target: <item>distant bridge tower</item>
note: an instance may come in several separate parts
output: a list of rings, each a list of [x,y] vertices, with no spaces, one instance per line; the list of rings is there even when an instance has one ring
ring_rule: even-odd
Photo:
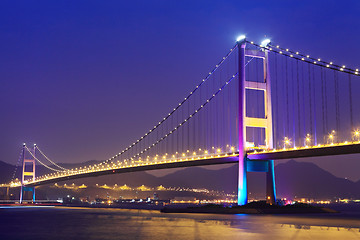
[[[23,147],[23,155],[22,176],[21,182],[20,201],[20,205],[23,201],[23,200],[25,192],[32,192],[32,201],[34,204],[35,200],[35,187],[30,187],[24,186],[25,182],[28,181],[34,181],[35,179],[35,154],[36,144],[34,144],[34,148],[28,150],[31,151],[31,158],[27,158],[26,153],[27,148],[24,142]]]
[[[273,160],[267,160],[263,161],[259,160],[255,161],[254,160],[248,161],[246,154],[246,131],[247,127],[260,128],[265,128],[265,144],[268,149],[273,149],[273,143],[272,113],[271,96],[271,92],[269,64],[268,50],[254,50],[246,49],[246,39],[244,35],[237,40],[239,55],[239,64],[238,68],[239,78],[239,154],[239,169],[238,192],[238,204],[242,205],[246,204],[248,195],[247,190],[247,172],[266,172],[267,175],[266,180],[266,201],[270,204],[275,204],[276,200],[276,196],[274,170],[274,164]],[[262,91],[264,95],[265,118],[246,117],[246,89]],[[251,57],[258,58],[263,60],[263,72],[264,74],[263,81],[259,82],[250,81],[246,79],[245,64],[246,66],[246,57]],[[266,44],[269,44],[269,40]]]

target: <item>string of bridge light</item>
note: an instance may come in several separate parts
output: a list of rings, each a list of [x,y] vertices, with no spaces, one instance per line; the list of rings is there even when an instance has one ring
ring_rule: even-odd
[[[55,166],[63,170],[69,170],[65,168],[60,166],[47,157],[38,147],[36,144],[35,147],[42,155],[43,156],[50,162]]]
[[[32,157],[42,165],[47,168],[54,171],[59,172],[63,172],[63,171],[52,168],[43,163],[37,158],[35,156],[26,145],[24,145],[25,149],[29,152]]]
[[[335,64],[332,62],[328,62],[324,61],[319,58],[313,58],[308,55],[301,54],[297,51],[295,52],[288,49],[281,48],[279,45],[275,46],[274,46],[270,44],[271,48],[275,48],[274,47],[278,49],[282,52],[285,51],[291,54],[289,57],[293,57],[294,55],[292,54],[295,54],[302,57],[301,60],[304,61],[303,59],[307,58],[311,60],[313,64],[318,64],[318,63],[322,64],[323,67],[326,67],[331,69],[348,73],[356,75],[359,75],[359,69],[354,69],[356,70],[347,67],[344,65],[339,65]]]
[[[236,77],[239,74],[237,73],[234,75],[215,93],[202,105],[192,114],[186,119],[171,131],[163,137],[153,144],[152,144],[139,153],[131,157],[129,158],[131,159],[125,159],[125,161],[127,160],[131,160],[134,158],[139,156],[144,153],[150,149],[155,146],[166,138],[180,127],[192,117],[197,114],[199,110],[200,110],[216,96],[224,87],[230,83],[232,79]],[[254,58],[254,57],[252,58],[246,62],[245,66],[247,66]],[[115,157],[110,160],[113,160],[117,157]],[[101,165],[102,163],[98,164]]]
[[[22,151],[21,149],[18,160],[17,162],[13,173],[11,182],[14,180],[17,170],[18,167],[22,157]]]
[[[117,164],[113,163],[111,168],[108,163],[106,168],[104,164],[102,167],[96,166],[89,166],[89,168],[84,167],[83,169],[76,169],[74,172],[73,170],[69,171],[60,172],[47,174],[36,178],[36,182],[47,180],[48,178],[53,179],[53,178],[66,177],[73,175],[91,173],[91,172],[104,171],[112,170],[116,168],[119,168],[120,163]],[[237,154],[238,153],[234,152],[235,148],[231,146],[231,153],[228,152],[222,155],[225,156],[230,156],[227,154],[231,154],[232,156],[236,156],[233,154]],[[217,157],[221,157],[220,152],[222,151],[218,148],[216,149],[217,155]],[[209,154],[207,150],[205,150],[205,154]],[[191,159],[186,158],[182,159],[185,160],[189,160]],[[216,156],[211,156],[212,159]],[[230,144],[226,146],[230,147]],[[132,167],[132,165],[131,165],[127,167]],[[195,155],[195,152],[192,154]],[[194,157],[192,160],[195,160]],[[158,163],[160,162],[156,162],[154,163]],[[136,165],[139,166],[141,165]]]
[[[284,55],[285,56],[306,62],[311,64],[341,72],[347,73],[352,75],[359,76],[359,69],[353,69],[349,68],[344,65],[339,65],[335,64],[332,62],[328,62],[324,61],[319,58],[314,58],[309,55],[304,55],[297,51],[293,51],[286,48],[282,48],[278,45],[274,46],[269,43],[271,42],[268,39],[264,40],[262,44],[257,44],[252,41],[247,41],[246,39],[246,42],[263,49],[266,49],[273,52]],[[274,50],[277,49],[279,50]]]
[[[134,142],[126,148],[117,154],[110,158],[104,161],[104,163],[106,163],[118,157],[128,151],[139,143],[149,135],[172,115],[177,110],[199,89],[212,75],[224,62],[231,54],[237,47],[237,45],[234,46],[234,47],[230,49],[230,50],[215,67],[212,71],[208,73],[208,75],[196,86],[194,90],[189,93],[187,97],[186,97],[170,112],[160,121],[151,129],[141,137]]]
[[[323,61],[319,58],[317,59],[313,58],[308,55],[306,55],[302,54],[297,51],[292,51],[288,49],[281,48],[279,45],[275,46],[271,44],[269,39],[265,39],[260,45],[255,43],[251,41],[247,41],[245,36],[243,35],[237,39],[238,44],[239,43],[244,42],[249,43],[253,45],[262,49],[265,49],[285,56],[290,58],[294,58],[308,63],[311,64],[319,66],[323,68],[327,68],[331,69],[335,71],[347,73],[351,75],[359,76],[359,69],[355,69],[348,68],[344,65],[341,66],[333,63],[334,62],[327,62]],[[357,129],[355,134],[360,135]],[[273,50],[275,49],[273,48],[277,49],[279,50]]]
[[[105,169],[103,165],[102,169],[90,168],[81,172],[81,170],[74,172],[64,172],[53,174],[48,174],[37,178],[35,182],[41,182],[49,180],[56,178],[66,178],[72,175],[81,174],[91,173],[99,171],[111,171],[113,172],[115,168],[121,168],[125,167],[127,168],[144,166],[150,164],[146,162],[143,163],[120,167],[114,163],[111,169],[109,166]],[[271,149],[262,149],[251,151],[251,150],[246,154],[251,155],[255,155],[259,154],[277,152],[292,151],[308,149],[321,148],[327,148],[354,144],[357,145],[359,144],[359,139],[358,141],[350,142],[347,141],[339,143],[324,144],[322,145],[320,144],[312,146],[307,145],[305,146],[289,148]],[[222,157],[230,156],[226,152],[224,155],[211,156],[211,158]],[[187,161],[198,160],[193,158],[186,158],[178,161]],[[151,164],[155,164],[170,163],[171,161],[167,162],[166,160],[161,162],[155,162]],[[239,152],[231,152],[231,156],[237,156]],[[20,185],[20,182],[15,182],[14,184]]]
[[[307,148],[325,147],[329,147],[339,145],[346,145],[356,143],[360,141],[360,131],[356,130],[354,133],[354,137],[356,137],[358,141],[350,142],[346,141],[342,143],[336,143],[335,145],[333,141],[331,144],[326,144],[322,145],[320,144],[313,146],[306,145],[302,147],[295,147],[291,149],[285,148],[285,144],[283,149],[273,149],[269,150],[263,149],[259,152],[256,150],[252,153],[276,152],[281,151],[292,150],[299,150]],[[79,170],[80,172],[76,171],[70,171],[57,173],[57,175],[51,174],[47,174],[49,175],[42,176],[36,179],[38,181],[45,180],[49,177],[51,178],[64,176],[65,177],[76,174],[81,173],[81,167]],[[110,167],[109,166],[107,163],[107,168],[104,169],[104,165],[103,167],[99,169],[99,166],[95,167],[95,164],[92,168],[90,165],[87,171],[86,170],[86,166],[83,170],[87,172],[82,172],[83,173],[89,172],[90,169],[91,171],[90,172],[108,170],[112,170],[108,168]],[[286,138],[285,139],[284,144],[286,143],[288,146],[290,143],[290,139]],[[310,142],[310,137],[308,134],[305,141]],[[232,153],[233,154],[238,154],[235,152],[233,152],[233,147],[231,147]],[[113,168],[115,168],[119,165],[117,165],[113,163]],[[221,149],[217,149],[218,154],[219,153]],[[207,154],[207,151],[204,152]],[[223,155],[226,156],[227,154]],[[130,167],[132,166],[131,164]],[[139,166],[141,165],[136,165]]]
[[[237,72],[235,75],[234,75],[223,85],[213,94],[212,94],[210,98],[206,100],[203,104],[185,119],[174,128],[161,138],[154,143],[152,144],[148,147],[144,149],[140,152],[134,155],[129,159],[125,159],[125,161],[127,160],[131,160],[138,157],[157,145],[168,137],[172,134],[182,126],[190,119],[194,116],[203,108],[223,90],[238,74]],[[96,164],[92,167],[95,167],[104,164],[108,164],[109,161],[114,161],[117,157],[118,156],[113,156],[113,157],[109,159],[104,162],[97,164]],[[247,65],[254,59],[252,58],[245,64]],[[70,171],[74,171],[72,170],[67,170]]]
[[[326,144],[322,145],[320,144],[312,146],[307,145],[302,147],[295,147],[291,149],[285,148],[285,144],[283,149],[273,149],[269,150],[263,149],[259,152],[256,150],[252,153],[276,152],[282,151],[293,150],[299,150],[308,148],[325,147],[329,147],[337,145],[346,145],[353,144],[359,142],[360,138],[360,131],[356,130],[354,133],[354,136],[357,137],[357,141],[351,142],[346,141],[342,143],[338,143],[334,144],[333,142],[330,144]],[[88,170],[85,170],[86,168],[87,167],[83,168],[84,172],[81,172],[81,168],[77,171],[68,171],[66,174],[65,172],[57,173],[57,175],[51,174],[43,176],[42,176],[36,179],[39,181],[46,179],[45,180],[49,177],[51,178],[64,176],[64,177],[80,173],[85,173],[97,171],[111,170],[109,165],[107,163],[107,168],[104,169],[104,166],[101,168],[93,166],[92,168],[90,165]],[[286,138],[285,139],[284,144],[286,143],[288,146],[290,143],[290,139]],[[306,141],[310,142],[310,137],[308,134],[307,137]],[[231,154],[238,154],[235,152],[233,152],[234,150],[232,146],[232,150]],[[113,163],[113,168],[116,168],[119,164],[117,165]],[[220,153],[220,149],[217,149],[217,152]],[[226,154],[223,156],[227,156],[227,152]],[[132,168],[132,165],[128,166]],[[204,152],[207,154],[207,151]],[[220,157],[219,154],[218,157]],[[186,160],[188,160],[187,157]],[[191,159],[194,160],[194,158]],[[195,151],[194,154],[195,156]]]
[[[163,137],[158,140],[154,143],[149,146],[139,153],[136,154],[129,158],[131,159],[128,160],[138,157],[142,154],[146,152],[161,142],[175,131],[191,118],[208,103],[227,85],[231,82],[231,80],[237,76],[239,74],[237,73],[234,75],[215,93],[202,105],[192,114],[186,119],[167,134]],[[107,164],[107,162],[111,161],[117,158],[117,157],[122,154],[119,153],[119,154],[112,157],[102,163],[97,164],[100,165],[101,165],[104,163]],[[245,65],[246,66],[255,58],[251,58]],[[231,52],[235,49],[235,47],[230,50],[230,53],[227,54],[227,58],[229,56]],[[223,60],[227,59],[224,56]],[[218,67],[221,65],[215,65]],[[174,110],[172,113],[176,110],[174,108]],[[214,69],[213,73],[215,71]],[[196,90],[198,88],[197,86]],[[151,132],[151,131],[152,130],[148,131]]]
[[[191,118],[195,115],[207,104],[221,91],[239,74],[237,73],[234,75],[222,86],[208,99],[207,99],[205,103],[200,106],[194,113],[190,115],[181,123],[167,134],[154,143],[149,146],[139,153],[134,155],[127,160],[131,160],[134,158],[139,157],[139,156],[158,144],[170,135],[185,123]],[[254,57],[252,58],[246,62],[245,66],[247,66],[254,58]],[[116,158],[114,158],[110,160],[114,160]]]
[[[146,162],[143,163],[120,167],[119,165],[113,164],[112,169],[108,164],[106,168],[103,167],[99,169],[99,167],[95,168],[83,169],[82,173],[80,168],[79,171],[73,172],[69,172],[67,173],[63,172],[55,174],[50,174],[37,178],[35,182],[39,182],[49,180],[56,178],[66,178],[71,175],[82,174],[90,173],[100,171],[112,171],[116,168],[131,167],[137,167],[147,165],[150,163]],[[265,153],[278,152],[291,151],[317,148],[326,147],[326,148],[346,145],[359,144],[359,141],[355,142],[350,142],[346,141],[339,143],[324,144],[322,145],[320,144],[312,146],[306,145],[307,146],[288,148],[285,147],[281,149],[259,149],[260,151],[255,149],[254,151],[250,150],[247,155],[253,155]],[[229,153],[222,154],[224,155],[217,154],[217,156],[211,156],[211,158],[222,157],[227,157]],[[179,161],[185,161],[198,160],[194,158],[185,158]],[[162,161],[158,162],[151,163],[156,164],[169,163],[172,161]],[[239,152],[233,152],[229,154],[232,156],[237,156]]]
[[[187,121],[193,117],[202,109],[212,100],[232,81],[238,74],[237,72],[235,75],[234,75],[222,86],[208,99],[197,109],[173,129],[170,131],[165,135],[154,143],[149,146],[140,152],[132,156],[130,159],[136,158],[140,156],[142,154],[146,152],[157,145],[171,135],[187,122]],[[114,156],[111,160],[115,159],[115,157]]]

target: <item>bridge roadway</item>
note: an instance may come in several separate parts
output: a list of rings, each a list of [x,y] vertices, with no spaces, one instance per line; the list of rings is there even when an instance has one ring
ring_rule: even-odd
[[[251,160],[277,160],[299,158],[315,157],[324,156],[338,155],[353,154],[360,153],[360,141],[358,142],[347,142],[334,144],[313,146],[309,147],[273,150],[261,152],[253,153],[248,153],[248,158]]]
[[[89,177],[93,177],[105,175],[132,172],[153,170],[175,168],[196,166],[215,165],[217,164],[238,163],[238,153],[228,153],[204,158],[198,158],[196,157],[187,159],[169,160],[156,163],[144,163],[131,166],[118,167],[93,171],[83,172],[60,176],[43,179],[25,184],[27,186],[36,186],[68,180]],[[263,151],[259,152],[251,151],[248,152],[247,156],[250,161],[272,160],[276,160],[300,158],[324,156],[336,155],[353,154],[360,153],[360,142],[353,142],[349,143],[345,142],[345,143],[317,146],[297,148]]]
[[[124,173],[141,171],[156,170],[163,169],[178,168],[196,166],[200,166],[221,164],[234,163],[238,162],[238,152],[229,156],[220,155],[206,159],[201,159],[195,158],[178,160],[154,163],[149,163],[137,164],[133,166],[107,169],[102,170],[79,173],[71,175],[60,176],[55,178],[50,178],[25,184],[27,186],[36,186],[63,181],[88,177],[93,177],[112,174]]]

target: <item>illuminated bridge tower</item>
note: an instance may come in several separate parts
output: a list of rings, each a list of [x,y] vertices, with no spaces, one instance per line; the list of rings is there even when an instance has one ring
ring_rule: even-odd
[[[239,54],[239,117],[239,169],[238,192],[238,204],[243,205],[247,203],[247,172],[266,172],[266,201],[270,204],[274,204],[276,200],[276,196],[274,170],[274,164],[273,160],[258,160],[256,161],[247,159],[246,150],[246,133],[247,127],[260,128],[265,129],[265,144],[268,149],[273,149],[273,143],[272,114],[271,95],[270,76],[269,67],[268,50],[254,50],[246,49],[246,41],[245,36],[242,36],[237,39]],[[264,95],[265,118],[246,117],[246,89],[262,91]],[[246,79],[245,65],[246,57],[258,58],[263,60],[263,68],[264,76],[262,82],[254,82]],[[271,41],[264,41],[261,45],[267,45]]]
[[[24,196],[25,192],[32,192],[32,201],[34,204],[35,200],[35,187],[30,187],[24,186],[24,183],[28,181],[34,181],[35,179],[35,152],[36,146],[35,144],[33,149],[29,149],[27,150],[32,151],[32,159],[28,159],[26,156],[26,148],[27,148],[25,144],[23,144],[23,156],[22,175],[21,184],[20,199],[20,203],[24,202],[23,201]]]

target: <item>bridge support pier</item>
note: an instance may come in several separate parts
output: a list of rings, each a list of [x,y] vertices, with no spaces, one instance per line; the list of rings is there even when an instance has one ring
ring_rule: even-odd
[[[239,167],[238,186],[238,205],[244,205],[246,204],[248,200],[247,183],[247,158],[246,156],[242,158],[239,155]]]
[[[4,200],[10,200],[10,190],[9,192],[10,188],[11,187],[7,187],[6,190],[6,199]]]
[[[266,174],[266,202],[271,205],[276,203],[276,193],[275,184],[274,165],[274,161],[272,160],[247,160],[247,172],[265,172]]]
[[[276,203],[276,194],[275,183],[274,164],[274,160],[268,160],[268,170],[266,173],[266,201],[267,203],[272,205]]]
[[[23,201],[23,200],[25,192],[32,192],[32,203],[35,203],[35,187],[29,187],[21,186],[20,199],[20,205]]]

